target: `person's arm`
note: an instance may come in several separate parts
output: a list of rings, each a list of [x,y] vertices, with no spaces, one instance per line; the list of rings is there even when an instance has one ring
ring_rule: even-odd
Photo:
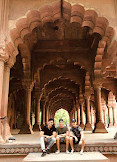
[[[40,133],[40,137],[44,137],[44,131],[41,131]]]
[[[71,130],[70,133],[70,135],[68,136],[73,137],[75,138],[75,141],[78,141],[78,139]]]
[[[57,132],[56,134],[55,130],[51,136],[47,136],[47,138],[52,138],[52,137],[56,138]]]
[[[75,137],[73,132],[70,130],[69,136],[71,137]]]

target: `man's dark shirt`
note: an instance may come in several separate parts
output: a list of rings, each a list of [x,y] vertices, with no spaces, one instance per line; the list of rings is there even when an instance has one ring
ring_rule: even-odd
[[[56,132],[56,128],[53,126],[49,129],[47,125],[45,126],[40,130],[44,132],[44,136],[45,135],[51,136],[52,135],[55,130]]]
[[[71,127],[70,131],[74,133],[74,134],[77,138],[81,136],[80,132],[82,131],[81,127],[79,126],[75,127],[77,128]]]

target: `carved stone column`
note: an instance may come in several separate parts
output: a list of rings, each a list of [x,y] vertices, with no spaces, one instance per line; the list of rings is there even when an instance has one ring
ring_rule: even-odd
[[[113,112],[113,126],[117,126],[116,117],[116,107],[114,107],[112,108]]]
[[[10,129],[9,125],[7,121],[7,113],[8,101],[9,85],[10,69],[13,65],[14,63],[14,59],[12,58],[6,63],[5,64],[4,69],[3,82],[2,97],[2,102],[1,107],[2,111],[1,114],[2,118],[6,117],[6,120],[3,121],[3,138],[5,142],[6,142],[11,135]]]
[[[83,130],[85,125],[84,124],[84,109],[83,111],[84,107],[84,103],[82,102],[81,101],[80,106],[81,117],[80,126]]]
[[[38,97],[36,99],[36,103],[35,116],[35,123],[33,127],[33,131],[40,131],[40,122],[39,124],[40,116],[40,101]]]
[[[43,106],[43,125],[45,125],[45,106]]]
[[[26,108],[25,116],[25,120],[23,125],[19,133],[20,134],[33,134],[32,127],[30,121],[31,106],[31,86],[28,86],[25,88],[26,92],[26,105],[25,110]]]
[[[73,114],[73,118],[77,120],[76,111],[76,107],[74,106]]]
[[[111,112],[112,109],[109,105],[108,108],[108,112],[109,122],[108,127],[112,127],[113,126],[111,113],[112,111]]]
[[[47,106],[46,111],[46,125],[49,119],[49,111]]]
[[[79,126],[80,124],[80,109],[78,104],[77,106],[77,122]]]
[[[3,85],[4,73],[4,66],[5,62],[8,58],[8,56],[5,52],[3,47],[0,46],[0,143],[3,143],[4,141],[2,137],[2,125],[1,121],[3,120],[2,117],[2,110],[3,112],[2,107],[2,95],[3,91],[2,93],[3,89]]]
[[[92,131],[91,120],[90,106],[90,96],[85,96],[86,100],[86,121],[85,130],[88,131]]]
[[[104,118],[104,125],[107,126],[106,117],[106,110],[103,110]]]
[[[94,133],[107,133],[107,131],[104,124],[102,120],[102,114],[101,99],[101,84],[97,82],[95,82],[94,85],[94,92],[95,100],[96,114],[96,122],[94,130]]]

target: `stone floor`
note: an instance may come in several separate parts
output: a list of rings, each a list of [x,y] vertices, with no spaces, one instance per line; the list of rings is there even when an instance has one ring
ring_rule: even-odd
[[[117,143],[117,140],[113,140],[115,139],[113,138],[115,134],[117,131],[117,127],[115,128],[107,128],[108,132],[109,133],[97,133],[85,132],[84,130],[85,138],[85,143],[87,144],[106,143]],[[13,130],[11,131],[13,136],[16,137],[16,141],[12,143],[16,144],[39,144],[39,132],[34,132],[34,134],[18,134],[19,130]],[[10,145],[11,143],[7,143],[4,145]]]
[[[15,138],[16,136],[16,141],[15,141],[12,143],[8,143],[1,145],[0,146],[0,162],[21,162],[28,153],[33,152],[40,152],[39,136],[39,132],[34,132],[34,134],[18,134],[18,131],[20,130],[12,130],[12,133]],[[108,133],[104,134],[87,132],[84,132],[85,136],[85,144],[86,142],[85,151],[88,152],[101,152],[107,157],[110,159],[110,162],[117,162],[117,140],[114,140],[114,136],[116,131],[117,131],[117,128],[108,128]]]
[[[63,153],[57,154],[53,153],[46,156],[42,158],[41,155],[41,153],[31,153],[26,156],[24,160],[24,162],[109,162],[109,159],[102,154],[98,152],[86,152],[82,155],[78,154],[80,153],[69,154]]]
[[[41,152],[41,149],[39,141],[39,132],[34,132],[34,134],[18,134],[18,131],[20,130],[12,130],[12,133],[15,138],[16,136],[16,140],[12,143],[7,143],[0,145],[0,154],[22,154],[26,154],[34,152]],[[114,136],[116,131],[117,131],[117,128],[109,128],[108,131],[108,133],[98,133],[84,132],[85,136],[85,152],[100,152],[104,154],[117,154],[117,140],[114,140]],[[62,144],[61,147],[61,152],[64,152],[65,150],[65,144]],[[80,150],[80,146],[75,145],[75,151],[79,152]],[[52,149],[52,152],[55,152],[56,150],[56,145],[54,145]],[[69,148],[70,150],[70,147]]]

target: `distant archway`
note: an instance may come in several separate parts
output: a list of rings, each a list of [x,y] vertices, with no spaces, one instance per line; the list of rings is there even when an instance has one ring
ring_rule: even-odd
[[[58,110],[57,110],[54,117],[55,125],[58,126],[59,124],[59,119],[63,119],[63,120],[66,126],[67,124],[67,127],[70,123],[70,119],[68,111],[63,108],[62,108]]]

